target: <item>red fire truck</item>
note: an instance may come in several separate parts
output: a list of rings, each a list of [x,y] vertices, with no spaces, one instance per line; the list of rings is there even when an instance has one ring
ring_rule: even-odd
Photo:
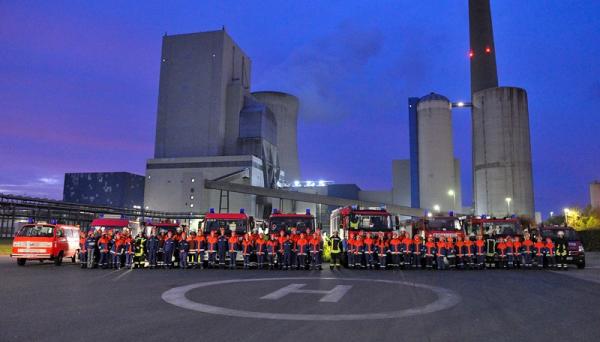
[[[501,237],[512,236],[523,236],[523,230],[518,218],[508,217],[510,218],[501,218],[482,216],[477,216],[475,217],[471,217],[466,220],[466,230],[468,234],[477,234],[481,233],[486,236],[493,234]]]
[[[280,230],[285,230],[288,235],[293,227],[297,228],[297,233],[305,233],[308,228],[311,234],[316,230],[315,218],[308,208],[304,214],[288,213],[282,213],[275,209],[274,209],[268,220],[268,225],[266,233],[271,234],[275,234],[279,235]]]
[[[330,217],[330,228],[332,231],[337,229],[341,238],[346,240],[350,232],[373,233],[383,232],[389,237],[396,227],[394,217],[384,208],[374,208],[372,207],[364,208],[356,206],[348,206],[333,210]]]
[[[205,215],[205,219],[201,223],[201,230],[204,235],[209,235],[211,231],[215,231],[218,235],[220,232],[220,228],[225,228],[226,235],[230,236],[231,232],[235,230],[236,234],[241,237],[252,229],[251,225],[252,225],[253,218],[245,213],[245,209],[241,208],[239,213],[215,213],[214,207]]]
[[[417,234],[420,235],[424,240],[431,234],[436,240],[441,237],[447,238],[452,236],[455,240],[457,236],[465,237],[465,232],[459,218],[452,215],[444,216],[446,215],[435,215],[433,216],[420,218],[412,221],[411,225],[413,236]]]

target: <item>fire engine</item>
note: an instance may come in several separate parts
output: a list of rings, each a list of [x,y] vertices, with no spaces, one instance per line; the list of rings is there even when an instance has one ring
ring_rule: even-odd
[[[140,230],[140,226],[139,222],[135,221],[130,221],[126,219],[121,218],[120,216],[116,217],[111,217],[111,215],[104,215],[101,217],[93,220],[90,225],[90,229],[93,231],[99,230],[103,232],[107,232],[111,231],[114,233],[123,231],[124,229],[128,229],[131,235],[133,236],[137,235]]]
[[[471,217],[466,220],[466,227],[467,233],[476,235],[480,233],[487,237],[493,233],[496,236],[502,237],[511,236],[523,236],[523,230],[519,220],[514,217],[500,218],[484,216],[477,216],[475,217]]]
[[[452,236],[455,240],[457,236],[465,237],[465,233],[463,227],[459,218],[450,213],[447,215],[436,215],[429,217],[420,218],[411,222],[411,226],[413,235],[420,235],[424,240],[431,234],[436,240],[441,237],[447,238]]]
[[[230,236],[232,231],[234,231],[241,237],[245,234],[251,231],[252,217],[247,215],[242,207],[239,213],[215,213],[214,207],[205,215],[205,219],[201,223],[201,229],[202,233],[208,236],[212,230],[219,234],[220,232],[220,228],[225,228],[225,232],[227,236]]]
[[[282,213],[275,209],[274,209],[268,220],[269,225],[266,232],[268,234],[274,234],[279,235],[280,230],[285,230],[288,235],[293,227],[297,228],[297,233],[305,233],[308,228],[311,234],[316,230],[315,218],[308,208],[304,214],[288,213]]]
[[[394,217],[384,208],[374,208],[372,207],[364,208],[356,206],[348,206],[333,210],[330,217],[330,228],[332,231],[337,228],[339,235],[342,239],[347,239],[350,232],[373,233],[384,232],[389,237],[396,227],[394,223]]]

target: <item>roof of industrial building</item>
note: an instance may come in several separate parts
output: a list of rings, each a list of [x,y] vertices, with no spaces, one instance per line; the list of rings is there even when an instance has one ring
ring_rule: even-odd
[[[433,92],[431,92],[431,93],[427,95],[420,98],[419,102],[426,101],[438,100],[443,101],[450,102],[450,100],[444,96]]]

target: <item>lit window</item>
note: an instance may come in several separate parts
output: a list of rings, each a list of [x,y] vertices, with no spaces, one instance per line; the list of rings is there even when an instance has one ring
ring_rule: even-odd
[[[190,200],[194,200],[194,196],[192,194],[190,197]]]
[[[194,206],[193,202],[192,204],[191,202],[190,207],[193,208]]]
[[[195,178],[192,178],[191,181],[193,184],[195,182]]]

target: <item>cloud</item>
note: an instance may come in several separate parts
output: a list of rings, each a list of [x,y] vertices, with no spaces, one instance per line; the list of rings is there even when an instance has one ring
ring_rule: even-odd
[[[58,199],[62,199],[62,192],[63,182],[60,176],[48,176],[44,177],[40,177],[35,180],[22,182],[22,183],[16,182],[1,184],[0,182],[0,193],[18,195],[47,198]]]
[[[342,116],[351,110],[347,103],[348,94],[361,87],[355,80],[365,75],[367,64],[380,53],[384,42],[384,36],[379,29],[362,27],[353,22],[347,21],[341,23],[332,33],[301,46],[294,50],[285,61],[271,69],[260,81],[256,88],[274,89],[287,91],[301,98],[301,114],[304,120],[320,120]]]

